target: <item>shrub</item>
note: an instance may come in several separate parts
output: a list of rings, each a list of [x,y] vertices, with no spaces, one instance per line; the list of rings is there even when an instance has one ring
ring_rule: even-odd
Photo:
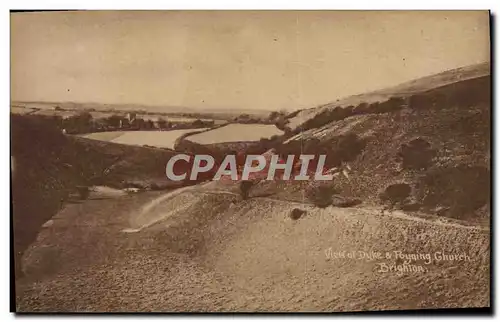
[[[268,119],[272,121],[273,120],[275,120],[279,115],[280,114],[276,111],[274,111],[270,113],[268,117]]]
[[[340,107],[337,107],[332,110],[326,108],[321,112],[314,116],[313,118],[309,119],[300,126],[301,130],[304,131],[315,128],[321,127],[333,121],[340,120],[344,118],[344,113]]]
[[[286,112],[285,110],[281,110],[279,111],[275,111],[271,112],[268,118],[269,121],[273,121],[279,119],[283,119],[285,118],[287,113]]]
[[[317,138],[312,138],[305,140],[294,140],[282,145],[276,146],[276,151],[283,159],[290,155],[308,154],[317,156],[320,155],[326,155],[325,166],[329,168],[339,166],[344,162],[351,162],[363,151],[366,145],[366,140],[361,138],[353,133],[345,135],[340,135],[333,138],[331,140],[323,141]]]
[[[366,140],[361,138],[357,135],[353,133],[350,133],[345,135],[339,136],[337,140],[334,144],[334,148],[333,153],[339,158],[341,162],[351,162],[363,151],[366,146]]]
[[[472,215],[472,213],[487,204],[490,199],[490,172],[487,168],[480,166],[474,166],[463,164],[460,165],[434,168],[429,170],[419,181],[419,193],[418,197],[422,200],[422,204],[427,208],[431,208],[440,206],[450,208],[449,215],[456,218],[463,218],[467,215]]]
[[[418,138],[411,141],[407,144],[402,144],[398,153],[398,157],[402,164],[402,168],[406,170],[420,170],[429,168],[432,164],[432,160],[436,154],[435,150],[431,148],[431,144],[423,138]]]
[[[73,133],[86,133],[92,131],[92,115],[88,112],[82,112],[72,116],[62,121],[62,125],[68,132]]]
[[[399,97],[391,97],[390,99],[386,101],[379,104],[376,112],[379,113],[385,113],[397,111],[402,109],[405,105],[405,101],[403,98]]]
[[[192,122],[192,124],[193,127],[202,127],[204,126],[204,122],[202,120],[198,119]]]
[[[355,106],[351,105],[348,106],[344,108],[345,113],[347,116],[351,116],[355,114],[354,113]]]
[[[384,192],[380,194],[380,200],[385,203],[389,203],[392,207],[398,203],[401,207],[407,201],[410,196],[412,189],[410,185],[405,183],[398,183],[387,186]]]
[[[378,113],[379,109],[380,102],[374,102],[370,104],[369,104],[367,108],[367,113],[372,114],[372,113],[374,114]]]
[[[306,197],[316,206],[320,208],[325,208],[332,204],[333,200],[333,195],[340,192],[330,183],[329,184],[315,185],[311,186],[306,189]]]
[[[365,102],[364,102],[362,103],[361,103],[353,109],[353,115],[357,115],[366,114],[369,112],[369,104]]]
[[[298,208],[294,208],[291,212],[289,216],[290,216],[290,218],[294,220],[298,220],[302,215],[306,213],[306,211]]]
[[[409,108],[417,110],[423,110],[437,108],[448,105],[448,96],[440,92],[433,92],[431,93],[423,93],[412,95],[409,99]]]
[[[169,127],[167,126],[168,124],[166,120],[162,118],[159,118],[157,121],[158,128],[163,129]]]
[[[106,118],[105,117],[105,122],[107,126],[114,127],[119,127],[120,123],[120,121],[124,118],[119,115],[115,114],[114,114],[110,116]]]

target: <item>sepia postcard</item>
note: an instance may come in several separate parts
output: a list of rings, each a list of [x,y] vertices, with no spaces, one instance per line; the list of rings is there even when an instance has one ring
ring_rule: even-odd
[[[10,13],[11,46],[10,157],[11,170],[12,280],[15,312],[205,312],[326,313],[425,310],[430,309],[473,309],[491,313],[491,112],[490,11],[329,11],[43,11]]]

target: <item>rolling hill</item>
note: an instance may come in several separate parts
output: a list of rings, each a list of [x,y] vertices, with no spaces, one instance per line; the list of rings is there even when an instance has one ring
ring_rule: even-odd
[[[429,202],[434,207],[454,208],[458,213],[447,215],[474,220],[489,220],[484,216],[490,196],[491,121],[491,81],[488,65],[481,64],[449,71],[409,82],[392,88],[353,97],[302,112],[290,119],[292,123],[299,124],[279,148],[286,153],[311,153],[322,151],[334,160],[347,164],[353,169],[349,179],[340,177],[335,180],[336,187],[342,194],[361,198],[368,202],[377,202],[380,193],[391,184],[406,183],[412,187],[412,200],[417,203]],[[426,164],[416,166],[411,163],[421,162],[425,153],[430,153]],[[339,140],[347,142],[341,150],[338,146]],[[418,143],[423,145],[419,148],[411,146]],[[339,160],[339,155],[344,155],[344,159]],[[475,211],[481,209],[476,218]]]
[[[387,101],[390,97],[407,97],[451,84],[479,78],[490,76],[490,63],[486,62],[481,64],[467,66],[416,79],[388,88],[386,88],[372,92],[355,95],[339,99],[335,101],[316,107],[302,110],[292,113],[289,119],[289,127],[293,130],[308,120],[325,111],[333,109],[337,107],[345,108],[350,106],[354,107],[364,103],[368,104]]]

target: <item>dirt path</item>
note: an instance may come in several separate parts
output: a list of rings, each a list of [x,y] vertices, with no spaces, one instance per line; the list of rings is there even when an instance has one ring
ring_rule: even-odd
[[[55,311],[308,311],[338,311],[444,307],[489,306],[489,231],[481,228],[414,218],[396,213],[384,215],[364,209],[316,208],[306,204],[262,197],[241,201],[231,191],[215,191],[210,183],[170,193],[153,192],[67,205],[53,220],[52,225],[43,229],[25,257],[26,277],[17,284],[17,306],[20,311],[46,310]],[[381,272],[382,265],[402,265],[402,259],[371,259],[361,257],[371,252],[392,253],[397,251],[410,254],[467,254],[471,260],[441,261],[434,259],[427,265],[420,260],[410,263],[424,268],[425,272]],[[295,206],[308,211],[304,217],[295,221],[287,216]],[[359,258],[334,258],[333,254],[357,252]]]
[[[214,188],[212,181],[201,185],[184,187],[162,195],[143,206],[140,211],[138,217],[147,217],[147,215],[154,212],[154,208],[186,192],[195,192],[201,194],[225,195],[234,197],[239,200],[240,194],[236,192],[225,190],[221,188]],[[395,210],[389,212],[385,212],[384,215],[414,221],[424,222],[434,225],[438,225],[468,229],[489,231],[489,227],[471,225],[464,221],[436,216],[425,215],[414,213],[413,215],[409,215],[401,211]],[[138,227],[127,228],[122,231],[131,233],[140,231],[155,224],[156,223],[183,210],[183,207],[178,207],[168,212],[163,211],[163,216],[154,218]],[[267,197],[255,196],[251,199],[258,200],[269,201],[281,204],[293,205],[300,207],[314,208],[314,204],[306,200],[300,201],[294,201],[278,199],[272,196]],[[382,207],[363,206],[359,208],[368,213],[376,213],[381,212]]]

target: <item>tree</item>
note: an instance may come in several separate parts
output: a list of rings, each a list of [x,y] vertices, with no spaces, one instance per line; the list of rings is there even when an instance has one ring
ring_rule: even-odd
[[[145,120],[144,123],[143,127],[146,129],[153,129],[154,127],[154,122],[151,120]]]
[[[58,115],[54,115],[51,120],[55,126],[59,129],[61,129],[63,126],[63,121],[62,117]]]
[[[165,119],[161,118],[160,117],[157,121],[158,127],[161,129],[163,129],[167,127],[167,121]]]
[[[63,125],[65,129],[66,129],[70,132],[77,133],[81,133],[90,132],[92,129],[92,121],[93,119],[91,114],[87,112],[83,112],[76,115],[74,115],[70,117],[63,121]]]
[[[198,119],[196,120],[192,123],[193,128],[194,127],[202,127],[204,126],[204,122],[202,120]]]
[[[92,120],[93,119],[92,115],[88,112],[82,112],[77,115],[77,119],[84,123],[85,124],[89,124]]]
[[[421,138],[417,138],[406,144],[402,144],[399,151],[398,156],[402,164],[402,169],[411,169],[415,170],[426,169],[432,165],[432,161],[436,153],[429,142]]]
[[[106,125],[112,127],[116,127],[116,128],[120,126],[120,122],[122,119],[122,117],[116,114],[114,114],[105,119],[106,123]]]
[[[279,115],[279,112],[275,111],[274,111],[270,113],[269,117],[268,117],[270,121],[273,121],[277,119]]]
[[[251,119],[250,115],[248,114],[242,114],[238,116],[235,119],[236,122],[245,123],[249,122]]]
[[[141,118],[136,118],[135,122],[134,125],[135,123],[135,128],[139,129],[143,128],[145,124],[145,120]]]

